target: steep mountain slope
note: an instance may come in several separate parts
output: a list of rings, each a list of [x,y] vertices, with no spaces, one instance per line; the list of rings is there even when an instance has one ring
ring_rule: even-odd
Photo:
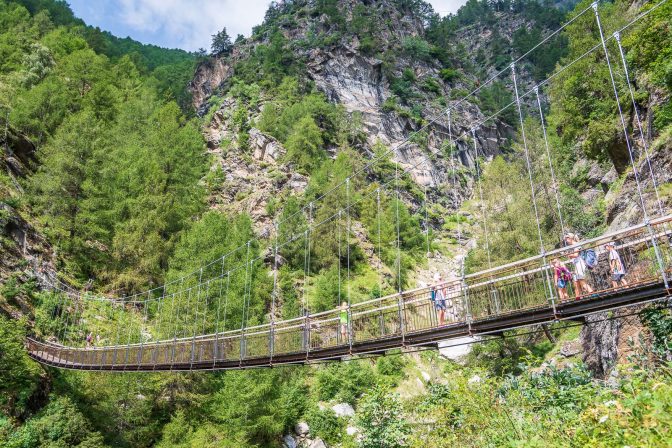
[[[537,233],[516,113],[512,107],[477,130],[484,200],[478,199],[471,127],[512,101],[510,72],[493,85],[484,82],[554,29],[564,14],[533,1],[469,1],[459,14],[441,19],[422,1],[303,0],[274,3],[250,39],[237,41],[230,53],[202,60],[189,86],[200,123],[163,95],[183,78],[158,69],[164,57],[180,66],[181,52],[166,52],[146,71],[137,55],[125,57],[110,50],[127,47],[114,38],[100,47],[95,32],[76,23],[45,20],[44,9],[62,11],[62,1],[22,0],[25,11],[12,1],[0,0],[0,20],[10,30],[0,34],[0,98],[10,108],[8,132],[0,135],[3,173],[0,177],[0,307],[0,445],[11,447],[294,447],[466,446],[669,445],[670,380],[665,361],[670,359],[670,310],[658,307],[624,321],[619,313],[592,317],[583,331],[562,323],[510,333],[475,345],[470,354],[453,363],[430,351],[306,366],[232,372],[111,375],[53,370],[33,363],[22,348],[27,332],[52,341],[85,345],[86,336],[128,326],[130,338],[147,341],[201,332],[240,328],[247,308],[248,324],[332,308],[337,305],[347,287],[354,303],[430,280],[435,272],[456,273],[462,260],[471,271],[485,267],[483,212],[489,213],[493,259],[499,264],[538,253]],[[556,190],[548,177],[543,141],[534,108],[526,108],[528,137],[545,241],[551,247],[561,238],[552,196],[558,191],[568,227],[587,237],[641,219],[633,173],[625,166],[617,170],[604,147],[623,148],[607,75],[598,53],[586,66],[558,77],[551,89],[547,119],[552,155],[562,187]],[[670,44],[669,5],[635,28],[626,45],[665,206],[670,206]],[[216,321],[217,287],[175,298],[175,306],[97,305],[50,291],[55,275],[81,289],[120,295],[178,280],[242,246],[249,249],[205,268],[208,273],[241,266],[226,287],[228,321]],[[518,67],[520,89],[529,88],[552,71],[559,57],[565,64],[596,38],[591,15],[566,31],[541,54],[532,54]],[[617,2],[599,6],[609,32],[637,13],[640,4]],[[316,226],[350,201],[351,233],[344,238],[341,215],[328,226]],[[401,203],[395,201],[395,160],[411,172],[399,176]],[[449,146],[446,107],[453,106],[452,129],[458,148]],[[279,258],[273,256],[274,223],[281,222],[276,235],[284,242]],[[645,202],[654,204],[651,177],[643,176]],[[633,110],[626,107],[626,120],[634,130]],[[351,174],[375,159],[376,163],[358,175]],[[646,173],[646,159],[640,156],[636,166]],[[459,99],[482,86],[466,103]]]
[[[441,208],[455,209],[471,193],[473,154],[469,131],[477,123],[511,100],[508,75],[493,88],[483,89],[466,100],[461,100],[493,74],[493,59],[513,56],[519,47],[520,31],[534,30],[537,37],[548,33],[562,15],[559,11],[545,21],[524,9],[496,13],[487,23],[482,16],[439,19],[427,4],[390,1],[364,2],[351,0],[335,2],[286,2],[271,6],[263,24],[256,28],[251,39],[236,42],[230,54],[212,58],[200,64],[190,86],[196,110],[206,118],[205,131],[212,152],[236,158],[228,161],[220,158],[216,164],[224,167],[228,194],[211,198],[211,205],[219,210],[249,211],[268,227],[271,218],[265,205],[284,189],[251,187],[248,181],[252,176],[263,180],[263,185],[273,185],[272,177],[292,169],[285,166],[291,158],[274,156],[272,161],[257,159],[270,136],[263,128],[262,110],[275,104],[278,94],[273,88],[285,75],[296,77],[305,93],[315,88],[329,102],[342,108],[353,136],[348,143],[368,160],[383,147],[391,148],[391,159],[410,173],[413,181],[421,188],[426,188],[430,200]],[[479,151],[491,158],[507,148],[514,134],[513,121],[509,115],[484,123],[478,130]],[[257,90],[254,106],[248,109],[246,125],[256,137],[247,146],[247,136],[242,147],[238,139],[240,132],[230,119],[241,102],[238,86],[242,82],[252,84]],[[538,68],[533,61],[522,64],[521,89],[533,84],[533,73],[543,73],[548,67]],[[452,165],[446,107],[452,107],[451,130],[454,136],[462,136],[456,141],[458,165]],[[454,170],[460,171],[459,192],[447,194]],[[235,168],[246,152],[249,171],[236,178]],[[413,209],[420,207],[419,199],[410,194],[406,198]],[[560,58],[565,42],[555,44],[559,49],[552,62]],[[333,143],[324,149],[333,156],[339,148]],[[438,229],[446,221],[440,215],[433,226]],[[283,49],[282,60],[273,52]]]

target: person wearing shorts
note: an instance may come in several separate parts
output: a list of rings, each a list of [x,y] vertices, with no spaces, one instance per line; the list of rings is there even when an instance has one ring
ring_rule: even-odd
[[[341,336],[341,341],[347,341],[347,335],[349,320],[348,310],[348,306],[346,302],[342,302],[342,303],[339,315],[340,330]]]
[[[573,285],[574,285],[575,297],[578,301],[580,297],[594,292],[592,288],[587,282],[586,278],[587,274],[587,266],[585,261],[581,255],[581,247],[577,246],[568,256],[574,266]],[[574,245],[580,242],[578,235],[569,232],[564,238],[567,245]]]
[[[625,278],[625,274],[626,274],[624,265],[620,256],[616,250],[613,242],[606,243],[606,248],[608,252],[609,266],[610,264],[611,279],[612,287],[615,288],[629,286]]]
[[[568,284],[571,280],[572,276],[569,270],[565,266],[559,258],[554,258],[551,262],[554,274],[554,283],[555,283],[560,301],[565,301],[569,299],[569,297],[566,289]]]
[[[445,325],[446,297],[446,289],[445,284],[442,283],[442,278],[440,273],[436,273],[434,276],[434,303],[435,309],[438,315],[439,325],[441,326]]]

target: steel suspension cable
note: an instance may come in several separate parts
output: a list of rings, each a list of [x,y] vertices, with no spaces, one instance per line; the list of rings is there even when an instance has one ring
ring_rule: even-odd
[[[534,185],[531,162],[530,160],[526,134],[525,129],[521,102],[519,96],[517,80],[515,68],[515,64],[511,63],[511,68],[517,108],[521,129],[521,135],[523,142],[524,151],[528,174],[533,206],[537,228],[541,254],[545,253],[540,221],[536,199],[536,193]]]
[[[459,212],[459,200],[457,192],[457,161],[455,155],[457,152],[457,146],[453,140],[452,129],[452,123],[451,108],[448,111],[448,126],[449,142],[451,146],[451,160],[453,167],[452,175],[453,187],[453,198],[455,206],[455,212],[457,223],[458,245],[461,245],[461,220]],[[464,256],[461,256],[461,276],[464,277]]]
[[[351,226],[350,194],[350,178],[346,178],[346,236],[347,266],[347,274],[346,293],[348,305],[348,315],[350,312],[351,303],[350,286],[350,248]]]
[[[660,217],[664,216],[664,208],[660,196],[657,181],[651,163],[649,151],[649,147],[643,128],[636,101],[634,96],[632,84],[630,79],[628,66],[624,51],[621,42],[620,33],[616,31],[613,35],[617,43],[624,71],[635,116],[643,148],[645,152],[646,160],[651,177],[658,207]]]
[[[307,269],[308,264],[307,259],[308,261],[308,228],[304,232],[304,278],[302,294],[301,305],[301,316],[304,316],[307,308],[306,305],[307,298],[308,276],[308,267]]]
[[[399,163],[395,160],[395,179],[394,183],[395,185],[396,199],[395,203],[396,225],[396,232],[397,270],[397,274],[398,292],[401,293],[403,288],[402,284],[401,271],[401,261],[400,238],[400,216],[399,207],[400,203],[399,182]]]
[[[481,183],[481,172],[477,146],[476,129],[471,129],[473,141],[476,173],[477,177],[477,183],[479,194],[480,204],[482,209],[483,225],[485,238],[488,266],[488,270],[492,268],[489,238],[488,225],[488,219],[487,208],[484,201]]]
[[[224,280],[224,274],[225,262],[223,257],[220,275],[219,288],[218,296],[217,301],[217,306],[215,328],[215,340],[213,352],[213,369],[218,356],[218,341],[220,329],[219,322],[220,324],[220,313],[222,292]]]
[[[246,263],[245,276],[244,289],[243,304],[241,324],[241,332],[244,331],[246,322],[247,303],[248,287],[248,277],[252,277],[249,273],[251,266],[249,259],[250,249],[250,240],[247,243],[248,249],[247,247]]]
[[[311,236],[313,228],[314,213],[313,212],[313,202],[311,201],[309,205],[309,216],[307,234],[307,272],[306,285],[308,285],[310,277],[311,269],[311,255],[312,245]],[[310,307],[308,301],[306,301],[305,306],[309,314],[310,312]]]
[[[342,211],[339,211],[338,230],[338,263],[337,261],[338,269],[338,306],[341,306],[342,301],[341,296],[342,296],[341,291],[341,281],[342,283],[341,274],[341,269],[342,247]]]
[[[593,8],[602,46],[603,48],[610,76],[611,83],[618,109],[620,120],[622,126],[630,161],[637,186],[637,190],[645,221],[648,221],[648,213],[645,204],[639,178],[639,174],[635,163],[630,139],[620,101],[620,96],[618,92],[612,67],[610,60],[609,53],[604,36],[598,8],[598,3],[594,2],[591,6]]]
[[[377,203],[377,224],[378,252],[379,274],[379,295],[382,296],[383,292],[383,263],[381,253],[381,209],[380,186],[376,189]]]
[[[540,120],[547,158],[549,165],[554,193],[558,216],[561,229],[561,241],[566,233],[559,195],[559,188],[555,174],[554,168],[550,151],[550,146],[548,140],[546,127],[542,105],[538,86],[535,86],[534,90],[536,95],[537,103],[539,111]]]
[[[426,237],[427,255],[428,267],[429,265],[430,249],[429,232],[428,209],[429,205],[428,200],[427,190],[427,186],[425,184],[424,191],[424,197],[425,219],[425,231]]]
[[[271,309],[271,314],[270,319],[272,327],[273,326],[277,310],[278,288],[278,233],[279,229],[277,224],[274,223],[275,237],[274,236],[273,263],[273,287]]]

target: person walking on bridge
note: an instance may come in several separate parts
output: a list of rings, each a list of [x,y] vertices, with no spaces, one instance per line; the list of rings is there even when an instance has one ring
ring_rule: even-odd
[[[442,279],[441,274],[437,272],[434,276],[433,294],[433,298],[434,306],[437,312],[439,321],[439,326],[445,325],[446,297],[446,286]]]
[[[349,317],[348,306],[346,302],[342,302],[340,309],[339,318],[341,337],[341,342],[347,341],[347,335],[349,323]]]
[[[571,253],[567,254],[574,266],[575,270],[573,277],[573,283],[576,301],[583,296],[594,292],[591,286],[588,284],[586,279],[588,267],[581,253],[581,246],[576,246]],[[573,233],[568,233],[565,237],[566,244],[572,246],[578,244],[580,241],[579,236]]]
[[[572,279],[572,274],[566,267],[559,258],[555,257],[551,262],[551,266],[553,267],[554,275],[554,282],[557,288],[558,294],[561,301],[565,301],[569,299],[566,288],[568,284]]]
[[[615,248],[614,242],[608,242],[606,245],[606,250],[607,248],[611,275],[612,276],[611,281],[613,288],[623,287],[627,287],[629,285],[625,279],[625,267],[619,254]]]

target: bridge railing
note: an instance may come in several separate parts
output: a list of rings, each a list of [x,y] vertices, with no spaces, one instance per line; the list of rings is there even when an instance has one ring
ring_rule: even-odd
[[[557,257],[577,276],[577,266],[571,262],[573,254],[585,254],[587,250],[593,250],[598,259],[595,267],[585,270],[585,281],[593,290],[582,295],[581,299],[594,299],[620,288],[628,288],[669,279],[672,271],[672,216],[658,220],[591,239],[538,256],[468,275],[463,279],[449,281],[355,304],[347,309],[347,323],[341,323],[341,309],[250,327],[244,329],[170,340],[129,344],[125,346],[77,348],[28,339],[28,348],[38,359],[64,366],[116,366],[132,370],[141,366],[178,366],[182,369],[189,366],[221,361],[271,360],[282,355],[308,356],[313,352],[347,346],[351,347],[374,340],[383,340],[435,329],[440,326],[437,308],[431,297],[432,289],[440,289],[445,295],[445,326],[462,325],[529,310],[553,308],[562,301],[549,263]],[[613,284],[606,244],[612,242],[625,267],[625,283]],[[569,281],[566,300],[575,300],[574,285]]]

